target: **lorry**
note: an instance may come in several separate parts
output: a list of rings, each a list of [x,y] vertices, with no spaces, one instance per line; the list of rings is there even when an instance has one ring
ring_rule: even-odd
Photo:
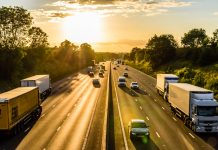
[[[21,87],[38,87],[39,91],[40,97],[42,100],[49,96],[50,94],[52,89],[51,84],[51,80],[49,76],[50,75],[37,75],[24,79],[21,80]]]
[[[168,101],[168,95],[169,83],[177,83],[179,81],[179,77],[173,74],[157,74],[157,77],[156,88],[159,95],[163,96],[164,100]]]
[[[0,94],[0,133],[7,134],[12,134],[16,135],[16,134],[24,129],[25,124],[32,119],[37,119],[41,114],[42,109],[40,105],[41,103],[40,99],[39,98],[39,92],[38,87],[21,87],[14,89]]]
[[[170,83],[169,86],[169,101],[172,113],[182,119],[185,125],[192,129],[195,132],[204,133],[202,132],[209,133],[217,133],[218,131],[218,104],[216,100],[214,98],[214,93],[211,91],[200,87],[185,83]]]

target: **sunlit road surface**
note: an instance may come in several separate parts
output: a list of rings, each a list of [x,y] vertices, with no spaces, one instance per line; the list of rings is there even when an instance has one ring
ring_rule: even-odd
[[[105,90],[107,85],[108,71],[105,72],[104,78],[100,78],[101,83],[101,87],[97,88],[92,85],[92,78],[87,75],[85,70],[75,75],[69,77],[58,82],[53,85],[53,94],[43,102],[42,106],[43,110],[41,116],[31,129],[26,128],[27,135],[22,139],[18,139],[21,141],[16,141],[16,137],[11,139],[10,138],[11,142],[1,143],[0,149],[10,149],[14,148],[22,150],[35,149],[45,150],[48,149],[55,150],[64,149],[75,150],[96,149],[100,149],[102,141],[103,124],[105,109],[106,94]],[[109,63],[106,64],[106,69],[109,69]],[[99,77],[96,72],[95,76]],[[13,145],[14,142],[16,146]]]
[[[137,70],[130,67],[128,72],[129,76],[127,79],[127,88],[119,88],[117,85],[118,76],[123,74],[124,70],[124,66],[120,65],[117,69],[112,71],[113,81],[113,89],[117,94],[117,100],[119,104],[123,125],[125,132],[123,135],[121,130],[119,133],[119,136],[124,135],[123,142],[116,143],[116,148],[133,150],[135,149],[139,150],[146,149],[153,149],[176,150],[193,150],[200,149],[198,150],[207,149],[217,149],[217,144],[215,148],[211,147],[211,145],[214,146],[217,142],[218,138],[215,136],[210,136],[209,140],[205,141],[199,137],[189,129],[176,117],[172,115],[170,111],[169,104],[164,101],[156,92],[155,87],[156,81],[155,79],[144,74]],[[128,131],[128,122],[135,118],[144,119],[149,126],[150,132],[150,138],[148,141],[146,138],[138,139],[131,142]],[[133,81],[138,81],[141,90],[135,91],[130,89],[130,83]],[[126,140],[126,147],[124,146]]]

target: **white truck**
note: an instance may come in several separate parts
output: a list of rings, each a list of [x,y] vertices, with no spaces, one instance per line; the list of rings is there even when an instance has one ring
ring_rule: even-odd
[[[21,87],[38,87],[39,89],[40,98],[43,99],[45,99],[51,92],[51,81],[49,75],[37,75],[24,79],[21,80]]]
[[[188,126],[190,128],[195,132],[217,133],[218,131],[218,104],[216,100],[214,99],[213,92],[209,90],[189,84],[185,83],[170,83],[169,86],[169,101],[173,114],[174,114],[183,120],[184,124]]]
[[[157,74],[157,78],[156,87],[158,94],[162,95],[164,99],[164,100],[168,100],[168,95],[169,83],[177,83],[179,81],[179,77],[173,74]]]

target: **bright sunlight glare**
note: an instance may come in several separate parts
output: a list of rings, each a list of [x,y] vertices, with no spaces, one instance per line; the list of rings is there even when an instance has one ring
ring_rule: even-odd
[[[102,23],[101,16],[95,13],[78,13],[80,14],[76,14],[73,16],[65,18],[63,26],[63,30],[64,36],[65,38],[74,42],[88,42],[90,43],[102,41],[103,37],[102,27]]]

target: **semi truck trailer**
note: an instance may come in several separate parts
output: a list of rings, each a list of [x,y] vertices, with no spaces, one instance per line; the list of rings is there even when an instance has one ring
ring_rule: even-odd
[[[174,114],[183,120],[184,124],[190,128],[195,132],[199,132],[216,133],[218,132],[218,104],[213,95],[214,95],[212,91],[186,83],[170,83],[169,86],[169,101],[173,114]]]
[[[30,120],[32,119],[36,119],[40,116],[42,109],[40,105],[39,92],[37,87],[20,87],[4,93],[0,93],[0,133],[9,134],[16,134],[23,129],[25,124]]]
[[[179,81],[179,77],[173,74],[157,74],[157,78],[156,87],[158,94],[161,94],[159,95],[163,96],[164,100],[168,100],[169,84],[170,83],[177,83]]]
[[[21,80],[21,87],[38,87],[39,91],[40,97],[42,100],[46,98],[51,92],[51,80],[49,76],[50,75],[37,75],[24,79]]]

